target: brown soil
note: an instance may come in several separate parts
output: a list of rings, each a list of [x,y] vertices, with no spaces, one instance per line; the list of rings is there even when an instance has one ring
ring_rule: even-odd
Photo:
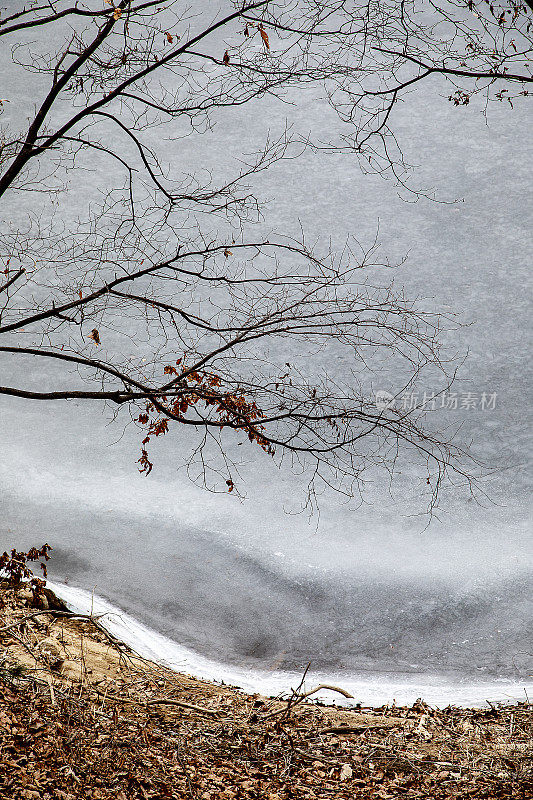
[[[347,710],[317,705],[294,692],[289,702],[265,698],[175,673],[141,659],[106,633],[95,619],[72,616],[48,591],[44,609],[31,608],[31,594],[24,590],[16,594],[4,584],[0,589],[0,800],[71,800],[75,798],[127,800],[182,798],[197,800],[276,800],[328,798],[428,798],[533,798],[532,704],[526,702],[506,707],[434,710],[420,700],[413,707]]]

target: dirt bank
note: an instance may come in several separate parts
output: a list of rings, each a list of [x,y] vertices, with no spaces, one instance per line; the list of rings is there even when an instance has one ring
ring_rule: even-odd
[[[533,798],[533,705],[526,702],[507,707],[434,710],[421,701],[410,707],[348,710],[318,705],[287,686],[287,700],[265,698],[175,673],[142,659],[107,634],[96,619],[73,616],[49,593],[42,609],[32,608],[29,591],[16,592],[0,583],[0,800],[72,800],[76,798],[126,800],[190,798],[201,800],[282,800],[312,798]]]

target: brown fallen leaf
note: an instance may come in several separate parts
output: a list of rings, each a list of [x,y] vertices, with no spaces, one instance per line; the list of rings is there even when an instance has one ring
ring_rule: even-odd
[[[342,765],[340,772],[339,778],[341,781],[348,780],[352,777],[353,773],[352,767],[348,764],[346,763]]]

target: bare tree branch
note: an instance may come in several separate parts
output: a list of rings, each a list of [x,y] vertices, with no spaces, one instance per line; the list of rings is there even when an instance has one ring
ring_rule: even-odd
[[[386,367],[399,376],[395,394],[417,385],[426,373],[439,376],[441,393],[452,385],[456,364],[440,347],[440,330],[454,319],[422,310],[392,286],[375,285],[374,275],[376,250],[350,244],[339,254],[282,234],[252,235],[250,228],[265,211],[258,192],[260,175],[282,159],[300,157],[308,149],[356,153],[362,164],[408,187],[408,169],[394,131],[395,108],[423,81],[452,93],[441,101],[464,107],[479,93],[495,103],[529,97],[532,79],[531,4],[417,0],[345,3],[341,0],[223,1],[207,22],[205,9],[130,0],[100,9],[88,1],[23,6],[0,21],[0,37],[12,45],[12,66],[29,82],[36,72],[49,83],[21,131],[2,129],[0,136],[0,195],[5,209],[11,192],[24,191],[29,199],[23,214],[0,223],[0,256],[3,266],[0,354],[20,379],[6,379],[0,393],[27,400],[112,402],[142,430],[140,471],[150,470],[149,441],[182,424],[198,434],[188,463],[199,460],[201,480],[215,472],[224,489],[234,489],[232,463],[224,432],[257,445],[272,458],[300,464],[317,480],[349,495],[357,490],[368,467],[394,472],[400,452],[415,452],[427,480],[430,509],[448,472],[470,484],[469,458],[415,409],[377,408],[373,380]],[[265,129],[265,147],[243,158],[236,169],[194,170],[166,154],[167,143],[185,135],[201,140],[223,114],[256,113],[266,95],[291,100],[308,87],[332,105],[344,124],[342,136],[318,143],[287,126],[278,136]],[[55,365],[50,378],[41,385],[24,366],[30,358]],[[341,380],[327,368],[340,354],[350,366]],[[74,223],[67,204],[76,195],[85,209]],[[100,183],[94,196],[84,170],[95,170]],[[52,32],[56,50],[50,53],[43,32]]]

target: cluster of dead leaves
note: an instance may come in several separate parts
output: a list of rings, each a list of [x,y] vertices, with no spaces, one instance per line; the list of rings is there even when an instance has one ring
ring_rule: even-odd
[[[263,434],[263,428],[260,421],[264,414],[254,401],[246,396],[245,390],[238,387],[226,391],[221,387],[222,381],[219,375],[205,371],[186,369],[182,357],[175,362],[181,373],[181,377],[174,365],[165,365],[164,375],[177,376],[168,384],[169,392],[179,384],[177,397],[159,396],[157,404],[150,402],[146,404],[145,411],[138,416],[136,421],[147,428],[146,434],[142,442],[139,471],[148,475],[154,467],[148,456],[147,447],[152,437],[158,437],[167,433],[169,429],[169,419],[180,421],[189,410],[196,409],[198,425],[205,419],[215,419],[220,430],[227,428],[245,433],[250,442],[258,444],[267,454],[274,455],[274,448]],[[233,481],[226,481],[230,491],[234,489]],[[168,416],[164,416],[161,412],[168,412]],[[203,415],[198,411],[201,407]]]
[[[243,33],[246,38],[249,38],[253,33],[253,28],[257,29],[263,44],[266,50],[270,51],[270,43],[268,34],[262,23],[255,24],[250,22],[246,24]],[[225,50],[222,61],[226,67],[230,62],[229,50]]]

